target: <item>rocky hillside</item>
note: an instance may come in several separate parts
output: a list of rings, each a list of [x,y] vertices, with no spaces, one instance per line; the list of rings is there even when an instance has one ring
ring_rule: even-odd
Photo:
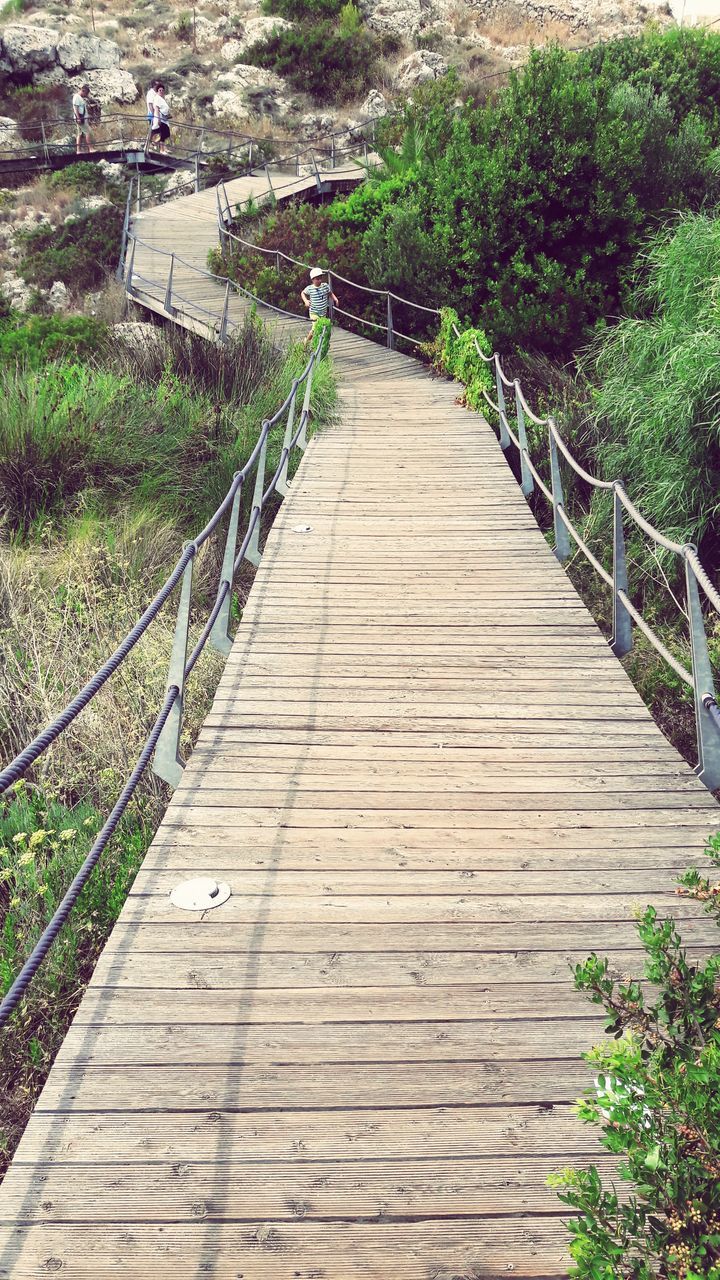
[[[421,80],[438,78],[453,64],[472,87],[525,60],[530,44],[553,39],[575,46],[639,31],[650,19],[671,23],[670,6],[657,0],[358,0],[348,19],[366,42],[358,51],[367,73],[355,94],[355,79],[341,67],[321,111],[312,78],[292,64],[289,76],[247,54],[272,32],[292,33],[295,24],[281,14],[288,9],[323,19],[340,9],[322,0],[288,4],[262,0],[200,0],[195,6],[142,0],[64,0],[41,7],[32,0],[8,0],[0,29],[0,113],[0,145],[11,140],[18,117],[69,115],[69,98],[76,85],[86,81],[102,109],[142,107],[142,93],[153,75],[163,76],[175,117],[246,130],[313,137],[363,114],[382,112],[387,101],[408,92]]]

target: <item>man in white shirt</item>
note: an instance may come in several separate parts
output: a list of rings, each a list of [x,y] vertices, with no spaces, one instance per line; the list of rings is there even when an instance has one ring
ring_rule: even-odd
[[[78,155],[82,153],[84,141],[86,151],[89,153],[93,151],[92,142],[89,126],[88,101],[90,90],[89,85],[85,84],[72,96],[72,106],[76,127],[76,151]]]
[[[151,83],[147,91],[146,96],[147,117],[149,130],[152,130],[154,118],[154,107],[158,82],[155,78]]]

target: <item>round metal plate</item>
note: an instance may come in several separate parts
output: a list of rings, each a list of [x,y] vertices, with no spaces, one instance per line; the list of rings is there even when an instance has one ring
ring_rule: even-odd
[[[229,884],[206,877],[199,877],[181,883],[170,892],[171,903],[179,909],[195,911],[212,909],[225,903],[231,895],[231,890]]]

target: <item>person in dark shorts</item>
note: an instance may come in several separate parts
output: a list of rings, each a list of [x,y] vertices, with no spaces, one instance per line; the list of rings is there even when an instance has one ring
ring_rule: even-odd
[[[85,84],[72,96],[72,106],[76,129],[76,151],[79,156],[85,149],[88,153],[93,151],[92,142],[89,125],[89,119],[88,100],[90,93],[89,85]]]
[[[165,88],[162,82],[157,83],[153,103],[153,123],[151,135],[151,139],[159,152],[167,153],[167,146],[170,136],[169,120],[170,116],[170,109],[165,96]]]

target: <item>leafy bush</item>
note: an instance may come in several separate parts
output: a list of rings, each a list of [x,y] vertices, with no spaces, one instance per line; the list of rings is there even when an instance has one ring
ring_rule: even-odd
[[[647,958],[644,977],[652,986],[647,994],[638,980],[615,983],[608,975],[608,962],[593,955],[575,970],[575,985],[606,1011],[606,1031],[614,1040],[586,1055],[598,1073],[594,1090],[586,1094],[579,1111],[583,1120],[600,1128],[604,1147],[622,1158],[619,1167],[620,1178],[632,1184],[626,1196],[604,1187],[597,1169],[567,1170],[550,1180],[577,1216],[570,1219],[571,1249],[579,1280],[653,1280],[662,1276],[688,1280],[719,1280],[720,1265],[720,954],[700,964],[689,961],[674,921],[659,921],[653,908],[647,908],[637,927]],[[695,870],[683,876],[681,892],[701,902],[720,924],[720,888]],[[720,862],[718,838],[708,851],[716,864]]]
[[[492,390],[493,382],[488,365],[478,353],[478,347],[486,354],[491,354],[486,336],[482,330],[471,328],[462,329],[459,338],[454,331],[455,327],[460,328],[460,322],[456,312],[446,307],[441,314],[441,323],[438,335],[432,350],[436,367],[451,377],[457,378],[466,387],[465,402],[474,410],[482,410],[485,405],[483,392]]]
[[[345,35],[338,31],[330,21],[324,20],[315,25],[271,32],[267,38],[255,43],[245,54],[248,63],[272,70],[285,77],[295,91],[308,93],[319,103],[348,101],[364,93],[371,85],[379,54],[379,46],[370,34],[362,30]]]
[[[22,320],[12,317],[10,324],[0,319],[0,363],[18,361],[30,368],[35,368],[58,356],[75,357],[86,356],[95,351],[102,345],[106,335],[105,326],[95,319],[81,316],[35,316]]]
[[[29,283],[48,288],[57,280],[61,280],[74,292],[93,288],[101,284],[107,272],[117,264],[123,218],[122,210],[114,206],[104,206],[99,209],[62,225],[58,229],[41,227],[28,232],[16,233],[24,253],[18,267],[19,274]]]
[[[120,182],[109,180],[97,164],[87,161],[80,161],[71,164],[48,175],[46,181],[50,190],[72,190],[83,196],[102,194],[119,203],[125,203],[127,192]]]
[[[345,0],[263,0],[262,11],[267,14],[279,16],[287,20],[301,23],[316,20],[330,19],[338,16]]]
[[[591,418],[596,439],[595,464],[607,477],[631,480],[633,496],[650,520],[674,539],[699,541],[710,566],[717,566],[720,549],[720,430],[718,420],[720,377],[717,355],[720,332],[717,304],[720,252],[720,219],[697,213],[682,218],[650,242],[631,299],[631,315],[604,331],[593,345],[585,364],[599,384],[593,396]]]

